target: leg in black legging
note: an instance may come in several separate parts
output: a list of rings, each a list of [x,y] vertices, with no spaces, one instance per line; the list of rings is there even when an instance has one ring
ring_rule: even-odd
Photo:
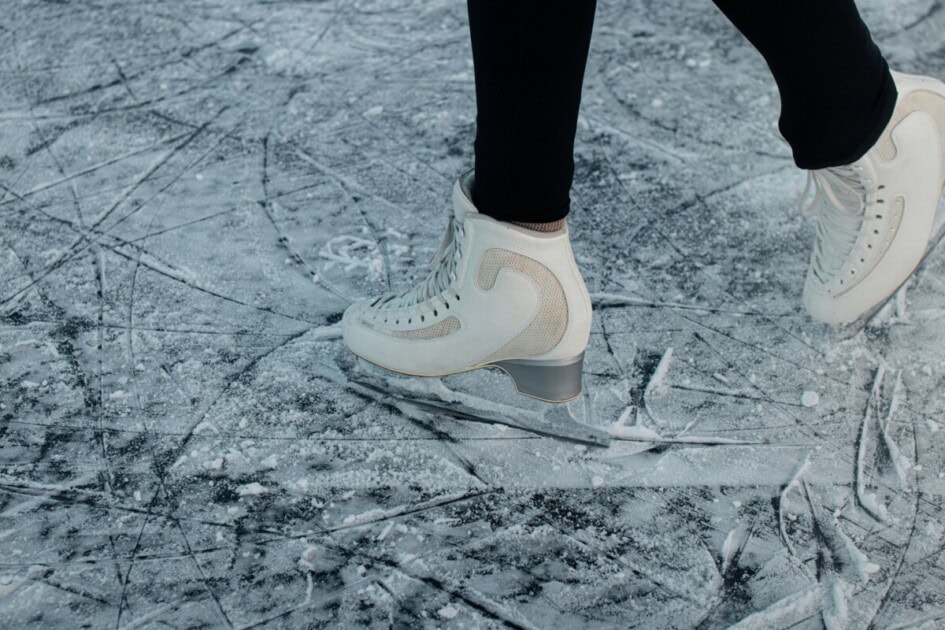
[[[570,0],[558,4],[539,0],[468,0],[468,7],[475,75],[477,107],[477,132],[475,144],[475,179],[473,199],[480,212],[505,221],[536,223],[557,221],[568,214],[570,202],[569,193],[574,171],[573,150],[582,85],[596,4],[595,0]]]
[[[569,192],[573,176],[573,146],[582,85],[595,9],[595,0],[574,0],[552,4],[535,0],[468,0],[477,96],[476,179],[473,199],[480,211],[501,220],[520,222],[553,222],[565,216],[569,209]],[[713,0],[764,57],[777,81],[782,101],[780,131],[792,147],[796,163],[801,168],[814,169],[851,163],[861,157],[875,144],[892,115],[897,95],[888,67],[861,18],[853,0]]]
[[[807,170],[852,163],[861,157],[876,143],[890,119],[896,103],[897,93],[887,64],[862,20],[853,0],[714,0],[716,4],[764,57],[776,80],[781,96],[782,108],[779,126],[782,134],[791,146],[798,166]]]

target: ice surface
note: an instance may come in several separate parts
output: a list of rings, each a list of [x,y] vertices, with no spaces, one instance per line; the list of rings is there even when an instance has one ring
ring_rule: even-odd
[[[814,229],[794,209],[804,181],[777,134],[778,94],[763,62],[709,2],[600,1],[579,126],[571,231],[596,310],[581,399],[554,409],[516,395],[505,374],[488,370],[429,382],[406,379],[361,366],[343,349],[338,321],[351,299],[405,286],[423,274],[442,233],[452,181],[472,163],[475,103],[465,8],[461,2],[173,0],[156,3],[9,1],[0,10],[0,539],[0,618],[4,627],[346,627],[703,628],[940,627],[945,619],[945,446],[940,429],[945,408],[945,253],[936,249],[915,279],[865,326],[837,333],[806,318],[799,299]],[[933,0],[869,0],[861,5],[893,67],[945,77],[945,11]]]

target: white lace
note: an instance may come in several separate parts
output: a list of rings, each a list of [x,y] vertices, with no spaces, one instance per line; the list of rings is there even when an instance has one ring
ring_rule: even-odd
[[[816,242],[812,263],[812,270],[821,282],[827,282],[839,272],[851,253],[863,226],[872,191],[872,182],[864,176],[862,168],[856,164],[808,172],[807,185],[799,203],[801,212],[806,216],[817,212]],[[803,204],[813,186],[815,190],[813,198],[808,205]]]
[[[411,324],[414,317],[421,321],[425,320],[425,315],[430,312],[435,316],[439,314],[439,308],[449,309],[451,296],[459,301],[459,296],[452,291],[452,286],[456,279],[456,271],[461,258],[465,234],[464,224],[456,220],[454,214],[450,211],[448,225],[438,250],[430,262],[431,273],[417,285],[398,293],[388,293],[374,302],[371,307],[387,315],[396,310],[401,312],[397,314],[396,324],[405,318]]]

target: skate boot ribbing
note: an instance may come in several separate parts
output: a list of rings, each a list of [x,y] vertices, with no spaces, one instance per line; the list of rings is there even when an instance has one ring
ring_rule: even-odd
[[[590,299],[573,257],[567,226],[557,231],[542,233],[500,222],[478,212],[472,202],[473,172],[468,173],[455,183],[449,227],[433,260],[431,274],[414,288],[355,303],[346,310],[342,322],[344,341],[355,354],[374,364],[393,371],[416,376],[442,376],[485,367],[499,367],[509,375],[520,393],[551,402],[569,401],[580,394],[583,356],[589,337],[591,314]]]
[[[850,165],[813,171],[809,174],[808,189],[815,187],[814,199],[803,211],[817,216],[817,234],[803,293],[804,306],[813,317],[832,324],[847,323],[874,312],[907,280],[923,259],[933,238],[936,210],[945,185],[945,83],[931,78],[893,73],[898,92],[898,99],[893,116],[879,140],[864,157]]]

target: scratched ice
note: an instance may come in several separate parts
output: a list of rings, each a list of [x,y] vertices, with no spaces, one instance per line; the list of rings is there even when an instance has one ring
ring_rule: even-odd
[[[337,322],[349,299],[408,284],[421,273],[439,240],[452,179],[471,163],[475,96],[464,4],[442,0],[75,2],[4,2],[0,26],[0,618],[4,627],[355,627],[765,627],[941,627],[945,622],[945,392],[945,252],[935,252],[909,287],[863,329],[843,336],[805,318],[798,301],[813,231],[794,204],[804,182],[775,131],[779,99],[762,60],[707,2],[600,2],[578,135],[572,227],[578,259],[597,304],[583,399],[554,410],[517,398],[502,374],[483,372],[437,381],[405,380],[356,364],[341,346]],[[934,0],[868,0],[862,10],[895,68],[945,77],[945,10]]]

